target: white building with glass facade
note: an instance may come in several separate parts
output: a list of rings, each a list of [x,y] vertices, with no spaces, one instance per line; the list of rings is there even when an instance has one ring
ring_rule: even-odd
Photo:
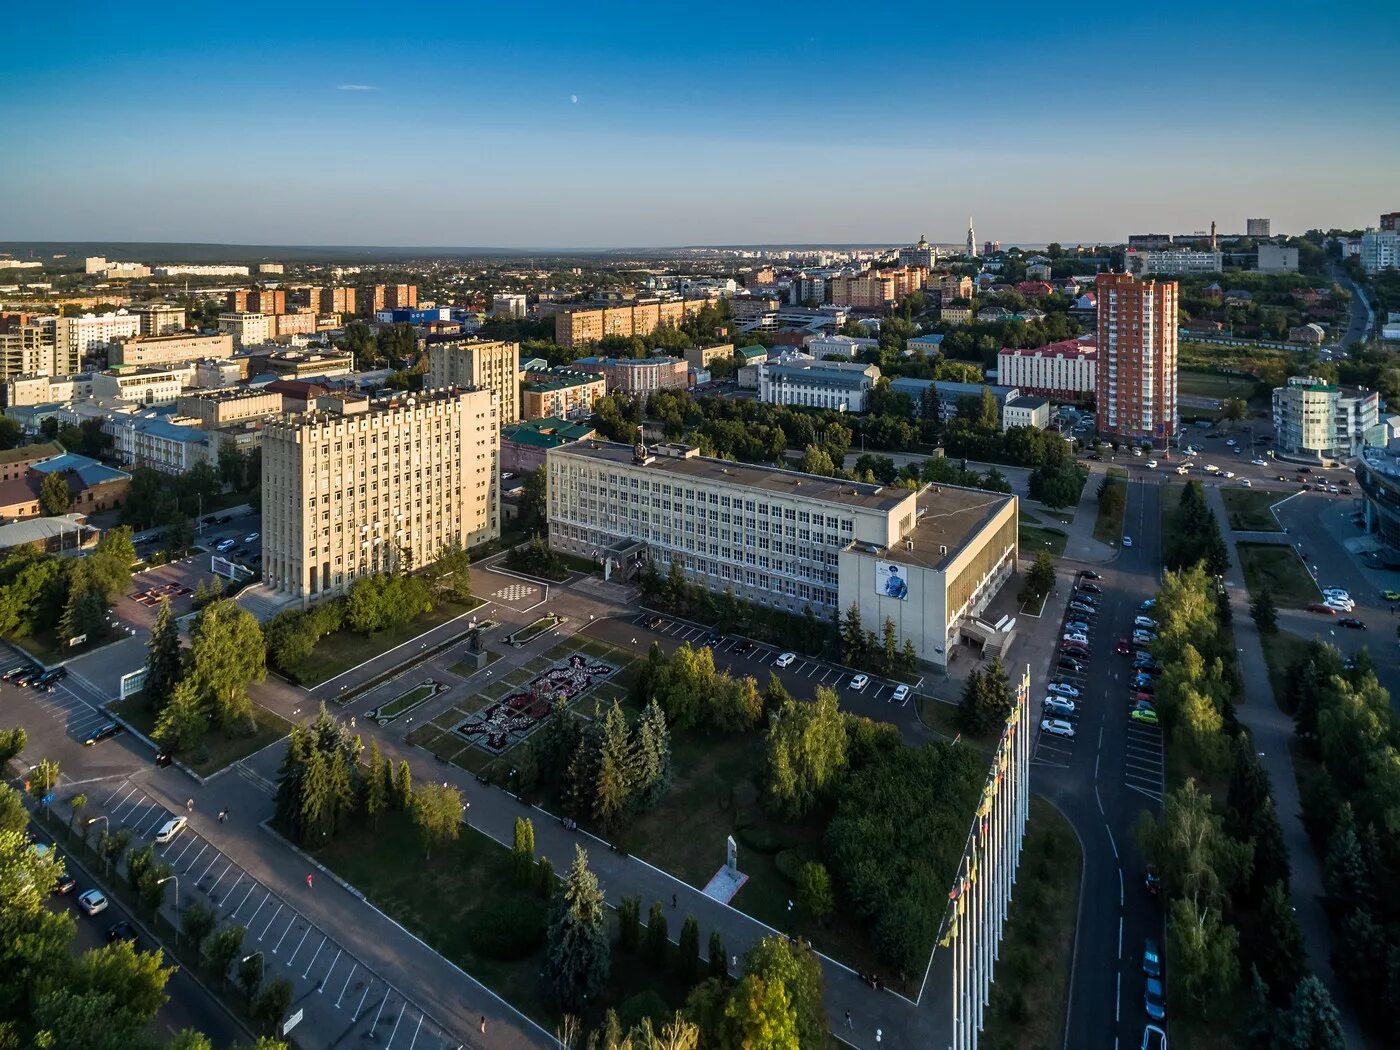
[[[1379,419],[1379,398],[1375,391],[1337,386],[1315,377],[1296,376],[1289,378],[1287,385],[1273,390],[1273,418],[1278,453],[1287,456],[1323,459],[1336,459],[1354,456],[1365,440],[1368,431],[1377,426]]]

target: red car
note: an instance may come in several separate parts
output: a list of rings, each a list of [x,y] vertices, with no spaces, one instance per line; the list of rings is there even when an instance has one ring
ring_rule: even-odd
[[[1120,655],[1130,655],[1132,651],[1131,643],[1126,639],[1119,639],[1115,648],[1116,653]]]
[[[1314,603],[1306,606],[1306,611],[1332,616],[1336,616],[1336,610],[1331,607],[1321,603]]]

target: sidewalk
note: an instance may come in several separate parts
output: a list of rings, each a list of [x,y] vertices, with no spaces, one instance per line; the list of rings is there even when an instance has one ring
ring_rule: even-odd
[[[1293,731],[1292,719],[1275,702],[1257,627],[1249,614],[1249,600],[1235,546],[1236,536],[1225,528],[1230,565],[1226,576],[1245,702],[1237,706],[1238,719],[1250,730],[1252,742],[1270,776],[1276,807],[1291,863],[1291,896],[1308,956],[1307,965],[1330,990],[1338,1009],[1348,1045],[1356,1049],[1368,1045],[1348,994],[1337,980],[1331,964],[1332,930],[1322,903],[1325,894],[1321,866],[1303,824],[1300,795],[1288,748]],[[1229,521],[1219,487],[1209,486],[1205,488],[1208,503],[1221,523]]]
[[[1097,489],[1103,479],[1102,475],[1091,471],[1085,484],[1073,518],[1067,530],[1069,534],[1063,558],[1093,564],[1105,564],[1117,557],[1119,550],[1096,539],[1093,534],[1098,512]]]

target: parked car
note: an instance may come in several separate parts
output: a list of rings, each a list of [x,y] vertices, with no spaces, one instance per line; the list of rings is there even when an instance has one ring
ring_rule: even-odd
[[[236,540],[229,538],[219,542],[216,546],[215,549],[220,552],[226,552],[230,550],[236,545]]]
[[[1082,673],[1084,669],[1083,663],[1078,659],[1067,654],[1063,654],[1058,658],[1056,668],[1061,671],[1066,671],[1074,673]]]
[[[1159,720],[1155,709],[1136,709],[1131,712],[1131,720],[1149,725],[1159,725]]]
[[[1392,590],[1386,590],[1381,594],[1382,599],[1389,602],[1400,602],[1400,592]]]
[[[89,917],[94,916],[105,910],[108,906],[108,902],[105,896],[100,890],[94,888],[85,891],[77,897],[77,904]]]
[[[910,694],[910,686],[901,683],[894,691],[891,697],[891,702],[897,702],[901,703],[907,700]]]
[[[1062,637],[1063,641],[1075,643],[1086,646],[1090,643],[1087,635],[1081,632],[1067,632]]]
[[[113,721],[105,723],[92,732],[90,736],[84,741],[85,746],[92,746],[102,741],[118,735],[122,730],[121,724]]]
[[[1066,621],[1065,628],[1068,631],[1077,631],[1086,632],[1090,630],[1090,626],[1086,621]]]
[[[28,671],[33,670],[33,665],[26,662],[17,664],[9,668],[2,674],[0,674],[0,680],[9,682]]]
[[[251,532],[245,536],[242,542],[245,544],[250,544],[256,542],[260,537],[260,533],[256,532]]]
[[[869,676],[864,673],[860,673],[853,676],[848,684],[849,688],[856,691],[864,690],[869,682]]]
[[[795,662],[796,658],[796,654],[791,652],[783,652],[775,661],[775,666],[782,668],[786,668]]]
[[[1078,586],[1079,592],[1090,594],[1102,594],[1102,588],[1097,584],[1090,582],[1081,582]]]
[[[1129,709],[1130,716],[1135,716],[1141,712],[1152,712],[1155,716],[1155,708],[1149,700],[1137,700]]]
[[[175,838],[188,824],[188,818],[182,815],[177,815],[166,821],[156,833],[155,842],[162,845],[167,844]]]
[[[1140,1050],[1167,1050],[1168,1044],[1166,1033],[1157,1025],[1147,1024],[1144,1029],[1143,1039]]]
[[[1162,965],[1160,953],[1155,939],[1147,938],[1144,944],[1142,965],[1144,974],[1149,977],[1158,978],[1162,977]]]
[[[1080,697],[1080,690],[1070,683],[1057,681],[1052,681],[1047,686],[1047,691],[1055,695],[1076,699]]]
[[[1350,601],[1351,597],[1345,589],[1341,588],[1321,588],[1321,592],[1325,598],[1334,598],[1336,599]]]
[[[1068,606],[1069,611],[1085,615],[1092,616],[1097,614],[1097,610],[1093,606],[1077,601],[1071,601]]]
[[[52,892],[60,895],[69,893],[76,887],[76,879],[71,875],[65,873],[56,879]]]
[[[119,941],[136,942],[139,937],[136,928],[128,921],[123,920],[109,927],[106,933],[106,940],[109,944]]]
[[[645,627],[651,630],[657,630],[662,626],[663,620],[661,616],[653,615],[646,620],[644,624]]]
[[[1134,627],[1151,630],[1158,627],[1158,622],[1150,617],[1143,615],[1135,616]]]
[[[1321,603],[1312,603],[1306,606],[1306,611],[1335,617],[1337,610],[1331,606]]]
[[[1075,730],[1070,723],[1061,719],[1047,718],[1041,720],[1041,731],[1046,734],[1070,738],[1075,737]]]
[[[1082,579],[1095,580],[1099,580],[1102,578],[1100,574],[1092,570],[1085,569],[1077,570],[1076,577]]]
[[[1047,716],[1058,719],[1070,719],[1076,715],[1076,706],[1073,701],[1058,697],[1046,697],[1042,704],[1042,711]]]
[[[1156,602],[1156,598],[1149,598],[1140,603],[1139,609],[1146,611],[1155,608]]]
[[[1366,630],[1367,626],[1365,622],[1355,617],[1344,617],[1338,620],[1338,625],[1356,630]]]
[[[1125,548],[1130,548],[1134,545],[1131,536],[1125,535],[1122,538],[1122,546]]]
[[[1353,601],[1334,598],[1327,598],[1324,604],[1335,610],[1342,612],[1351,612],[1355,606]]]
[[[753,642],[744,638],[736,644],[732,652],[740,655],[749,653],[754,647]]]
[[[1147,1016],[1156,1021],[1165,1020],[1165,1004],[1163,984],[1160,978],[1148,977],[1145,983],[1145,992],[1144,1003]]]

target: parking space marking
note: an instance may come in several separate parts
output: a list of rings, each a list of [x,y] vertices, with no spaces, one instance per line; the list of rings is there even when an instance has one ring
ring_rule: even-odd
[[[221,854],[216,851],[214,856],[205,869],[197,878],[197,882],[203,881],[204,879],[212,868],[221,858]]]
[[[402,1006],[386,1045],[386,1050],[392,1045],[407,1006],[407,1001],[405,1001]]]
[[[296,926],[296,921],[294,918],[293,921],[289,923],[273,950],[274,956],[279,951],[282,944],[285,940],[287,936]]]
[[[314,927],[308,923],[301,939],[287,960],[287,965],[290,967],[309,935],[311,931]],[[273,949],[275,954],[277,949]]]
[[[168,858],[169,848],[166,852],[166,857],[169,863],[173,866],[177,865],[183,857],[186,852],[199,840],[196,835],[192,834],[184,837],[185,842],[179,853],[172,860]]]
[[[319,983],[318,991],[323,991],[326,984],[329,980],[336,967],[343,952],[338,946],[335,958],[332,961],[330,967]]]
[[[213,899],[214,891],[222,881],[227,874],[234,866],[231,860],[230,860],[213,885],[205,892]],[[237,884],[235,883],[235,889]],[[230,892],[232,892],[231,888]]]
[[[268,891],[254,912],[244,925],[249,927],[257,918],[266,905],[273,897],[272,893]],[[254,885],[261,885],[256,883]]]
[[[348,986],[358,968],[358,963],[355,962],[343,985],[341,993],[335,1004],[338,1008]]]
[[[414,1050],[422,1024],[425,1016],[420,1013],[417,1027],[415,1029],[413,1037],[407,1049],[408,1050]]]
[[[323,935],[323,940],[318,946],[302,976],[305,980],[314,965],[321,951],[324,947],[329,937]]]
[[[236,918],[237,915],[247,901],[254,889],[257,888],[257,882],[250,880],[250,886],[244,898],[240,900],[239,904],[229,916],[230,919]],[[241,872],[239,882],[243,881]],[[233,889],[237,888],[237,881]],[[231,889],[230,893],[234,892]]]
[[[262,933],[258,935],[258,941],[261,942],[268,932],[273,924],[281,913],[285,906],[279,899],[277,909],[267,922]],[[269,899],[273,896],[270,892]],[[262,910],[260,906],[259,912]]]

